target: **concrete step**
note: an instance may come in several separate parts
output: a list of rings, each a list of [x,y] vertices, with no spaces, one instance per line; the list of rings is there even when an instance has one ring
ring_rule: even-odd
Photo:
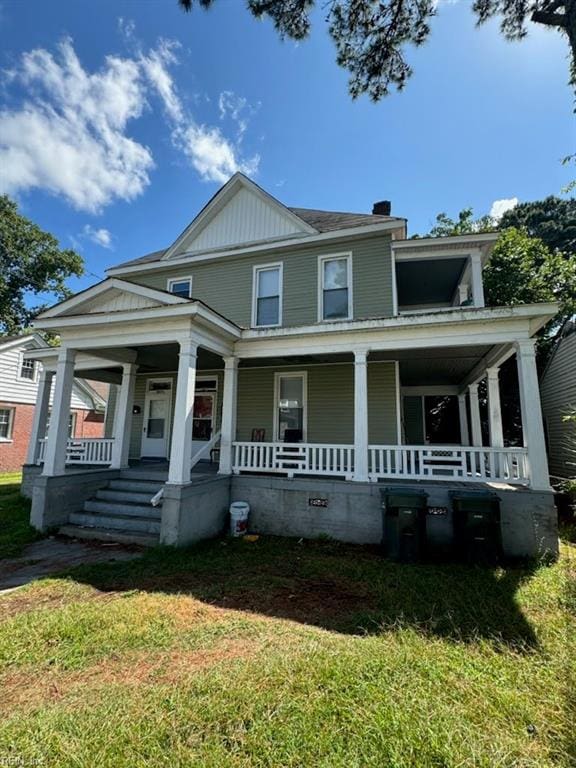
[[[126,502],[122,502],[90,499],[85,502],[83,509],[86,512],[116,516],[141,517],[160,520],[161,516],[161,508],[149,505]]]
[[[159,534],[161,525],[160,520],[147,517],[139,517],[125,516],[118,514],[92,514],[88,512],[79,512],[77,513],[71,513],[69,517],[69,523],[80,526],[94,528],[125,531],[130,532],[139,532],[151,534]]]
[[[149,494],[150,498],[158,492],[165,484],[161,482],[155,482],[148,480],[141,480],[120,478],[120,479],[111,480],[109,483],[108,488],[112,490],[116,490],[132,492],[145,493]]]
[[[144,493],[140,492],[105,488],[97,491],[95,498],[99,500],[122,503],[126,502],[133,503],[145,506],[149,505],[153,495],[149,492]]]
[[[125,544],[129,544],[147,547],[157,546],[159,542],[158,536],[153,534],[133,532],[125,532],[94,527],[85,527],[69,524],[60,527],[59,532],[62,535],[73,538],[88,540],[95,540]]]
[[[135,470],[122,470],[120,479],[122,479],[149,482],[147,481],[165,483],[168,477],[168,469],[155,469],[153,464],[148,468]]]

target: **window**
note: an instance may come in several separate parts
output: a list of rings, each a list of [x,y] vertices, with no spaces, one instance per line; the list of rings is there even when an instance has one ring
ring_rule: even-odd
[[[319,320],[328,320],[347,319],[351,317],[351,265],[352,267],[351,256],[349,254],[335,257],[322,257],[319,262]]]
[[[254,267],[253,312],[252,325],[258,327],[276,326],[281,324],[282,265],[280,264]]]
[[[7,441],[12,439],[14,419],[14,408],[0,408],[0,440]]]
[[[76,430],[77,416],[76,412],[71,412],[69,416],[68,427],[68,437],[71,438],[75,437]],[[46,426],[45,438],[49,437],[48,436],[50,423],[51,413],[49,412],[47,417]]]
[[[168,280],[167,289],[172,294],[185,298],[190,298],[192,291],[192,277],[182,277],[180,278],[172,279]]]
[[[22,359],[20,369],[20,378],[29,380],[34,381],[35,379],[36,368],[36,364],[34,360]]]
[[[289,442],[306,441],[307,423],[307,392],[307,378],[305,373],[287,373],[285,374],[276,374],[275,381],[275,410],[274,439],[282,441],[286,439],[288,430],[290,438]]]

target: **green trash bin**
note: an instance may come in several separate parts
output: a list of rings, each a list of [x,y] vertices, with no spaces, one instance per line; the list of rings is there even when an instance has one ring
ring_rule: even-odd
[[[426,539],[426,511],[428,494],[416,489],[399,487],[386,489],[381,492],[383,515],[383,543],[386,556],[391,559],[403,562],[414,562],[423,558],[425,553]]]
[[[501,558],[502,552],[500,517],[500,500],[496,494],[486,491],[474,491],[459,491],[451,493],[453,514],[455,553],[459,557],[473,563],[485,563],[496,562]]]

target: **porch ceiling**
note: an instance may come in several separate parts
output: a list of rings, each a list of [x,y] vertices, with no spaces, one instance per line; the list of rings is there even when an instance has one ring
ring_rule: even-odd
[[[396,267],[398,299],[399,306],[417,306],[434,303],[438,304],[451,302],[467,263],[466,257],[460,258],[439,259],[432,262],[419,260],[397,262]],[[427,277],[422,279],[423,273]]]

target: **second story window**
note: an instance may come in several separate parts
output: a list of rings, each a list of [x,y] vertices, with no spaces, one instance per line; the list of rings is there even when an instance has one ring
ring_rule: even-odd
[[[184,298],[190,298],[192,294],[192,277],[184,277],[182,278],[177,278],[168,280],[167,289],[169,292]]]
[[[333,257],[321,257],[319,264],[319,320],[349,319],[352,315],[351,304],[351,255]]]
[[[20,378],[29,380],[34,382],[36,371],[36,366],[35,361],[26,359],[22,359],[20,370]]]
[[[281,264],[263,266],[254,268],[254,292],[252,325],[258,327],[276,326],[281,324],[282,269]]]

